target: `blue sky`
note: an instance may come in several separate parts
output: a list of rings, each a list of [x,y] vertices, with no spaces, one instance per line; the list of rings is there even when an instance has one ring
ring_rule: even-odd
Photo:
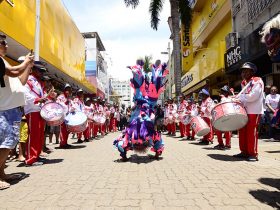
[[[71,16],[81,32],[97,31],[106,49],[106,52],[112,61],[112,63],[109,67],[109,71],[112,76],[124,80],[129,78],[130,73],[126,66],[134,64],[136,59],[142,56],[149,55],[153,55],[153,60],[160,59],[166,62],[167,58],[167,55],[162,55],[161,51],[167,51],[167,46],[169,41],[170,32],[167,19],[170,15],[169,1],[166,1],[165,5],[160,17],[161,21],[157,32],[150,28],[149,0],[142,0],[139,6],[134,10],[126,7],[123,0],[63,0],[63,1]]]

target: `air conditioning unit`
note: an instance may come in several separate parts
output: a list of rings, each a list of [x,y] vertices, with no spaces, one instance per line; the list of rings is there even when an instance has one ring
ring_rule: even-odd
[[[227,50],[238,45],[239,34],[236,32],[231,32],[233,33],[229,33],[225,38],[226,42],[226,48]]]
[[[273,74],[280,74],[280,63],[272,63],[272,70]]]
[[[232,6],[232,15],[233,17],[237,15],[236,14],[241,10],[242,5],[242,1],[241,0],[237,0],[237,3],[236,4]]]

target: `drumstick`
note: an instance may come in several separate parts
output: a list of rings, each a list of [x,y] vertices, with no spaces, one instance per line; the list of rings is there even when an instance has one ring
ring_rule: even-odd
[[[55,90],[53,86],[51,89],[45,97],[46,98]]]
[[[236,96],[237,99],[247,88],[251,85],[252,81],[248,83]]]

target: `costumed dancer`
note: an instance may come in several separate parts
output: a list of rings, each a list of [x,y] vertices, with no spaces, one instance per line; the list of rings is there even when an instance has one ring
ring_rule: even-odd
[[[168,71],[166,68],[166,64],[162,64],[160,68],[155,68],[158,66],[153,66],[151,75],[146,75],[143,70],[143,66],[144,64],[143,60],[137,60],[137,65],[129,67],[132,71],[134,77],[130,80],[131,86],[134,90],[134,98],[135,106],[133,109],[131,117],[129,120],[129,124],[119,137],[113,143],[119,151],[123,161],[127,160],[127,150],[133,150],[137,152],[143,153],[147,151],[148,147],[152,147],[151,150],[155,152],[155,158],[159,158],[164,148],[164,144],[160,132],[154,130],[154,118],[155,120],[154,110],[158,97],[164,89],[164,81]]]
[[[64,113],[67,114],[74,111],[73,104],[72,100],[70,99],[72,91],[71,85],[67,83],[68,84],[65,84],[63,93],[58,96],[56,102],[63,106],[64,110]],[[68,140],[69,132],[68,130],[67,130],[65,122],[63,122],[60,127],[60,148],[68,148],[72,146],[67,143]]]
[[[230,149],[231,147],[231,133],[230,131],[226,132],[225,131],[224,134],[226,141],[224,145],[222,134],[223,134],[223,132],[219,131],[220,130],[215,130],[216,136],[217,134],[218,144],[213,148],[222,150],[226,149]],[[230,88],[226,85],[220,89],[221,93],[221,103],[225,102],[229,102],[232,101],[232,97],[231,99],[230,94],[231,93]]]
[[[242,90],[248,83],[248,86],[243,93],[237,96],[238,98],[244,106],[247,112],[248,120],[247,125],[243,128],[239,130],[239,145],[241,153],[233,156],[235,157],[248,159],[246,160],[251,161],[258,161],[258,126],[261,116],[264,112],[264,106],[263,102],[264,96],[264,84],[261,78],[254,76],[257,71],[256,65],[250,62],[247,62],[242,65],[241,70],[242,70],[241,75],[243,79],[242,84],[241,82]]]
[[[44,141],[44,137],[45,121],[40,114],[41,106],[46,100],[44,90],[43,83],[40,79],[46,71],[46,68],[41,65],[34,65],[31,73],[28,78],[25,88],[26,105],[24,106],[24,110],[26,117],[28,125],[28,129],[29,133],[28,140],[26,146],[26,158],[25,162],[27,166],[42,165],[44,163],[39,161],[39,157],[42,151]]]
[[[214,136],[213,133],[213,129],[211,121],[211,111],[214,105],[214,103],[210,96],[209,92],[205,89],[203,89],[198,93],[201,95],[202,99],[202,101],[200,109],[200,113],[202,118],[203,118],[210,128],[210,132],[207,135],[203,136],[202,141],[201,139],[201,144],[213,144],[213,140]]]

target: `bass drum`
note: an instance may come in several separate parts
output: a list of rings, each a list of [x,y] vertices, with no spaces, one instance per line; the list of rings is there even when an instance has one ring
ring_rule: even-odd
[[[248,117],[245,109],[240,102],[231,102],[225,102],[218,104],[213,108],[211,112],[212,118],[212,123],[214,128],[220,131],[224,132],[229,131],[233,131],[238,130],[244,127],[248,122]]]
[[[192,128],[197,136],[203,136],[207,135],[210,131],[210,127],[208,125],[204,120],[204,119],[198,116],[195,116],[194,118],[193,116],[190,122]]]
[[[67,130],[72,133],[79,133],[85,131],[87,126],[87,117],[84,113],[80,112],[72,112],[74,113],[69,113],[65,118],[65,122]]]
[[[56,126],[61,125],[64,121],[65,116],[64,112],[64,108],[60,104],[53,102],[48,102],[50,103],[46,103],[41,109],[40,114],[41,116],[46,122],[49,126]]]

